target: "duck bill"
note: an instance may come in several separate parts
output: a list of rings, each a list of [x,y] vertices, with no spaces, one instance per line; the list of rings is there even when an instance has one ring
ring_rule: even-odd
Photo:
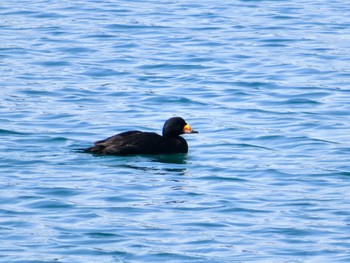
[[[183,133],[188,134],[195,133],[199,133],[197,131],[193,130],[191,126],[187,124],[186,124],[183,129]]]

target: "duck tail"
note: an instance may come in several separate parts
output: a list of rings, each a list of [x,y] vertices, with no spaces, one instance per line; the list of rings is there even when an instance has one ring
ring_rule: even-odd
[[[92,148],[94,147],[91,147],[87,148],[80,148],[76,149],[77,152],[86,153],[92,153]]]
[[[79,152],[85,153],[89,153],[98,154],[102,152],[102,150],[106,147],[104,146],[100,145],[96,145],[88,148],[80,148],[76,150]]]

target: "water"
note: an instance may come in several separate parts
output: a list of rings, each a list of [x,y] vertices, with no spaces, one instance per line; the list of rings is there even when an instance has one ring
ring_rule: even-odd
[[[342,1],[223,1],[213,0],[198,2],[180,1],[61,1],[44,0],[40,1],[5,1],[0,4],[0,119],[1,123],[0,244],[0,262],[273,262],[350,262],[350,189],[349,142],[350,120],[349,116],[350,6]],[[187,155],[164,156],[100,157],[76,152],[75,148],[88,147],[94,141],[131,129],[160,132],[164,121],[171,116],[183,116],[199,134],[185,136],[191,149]]]

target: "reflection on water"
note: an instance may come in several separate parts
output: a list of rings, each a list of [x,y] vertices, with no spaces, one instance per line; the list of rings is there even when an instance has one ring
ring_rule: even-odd
[[[155,162],[165,163],[174,164],[186,164],[187,162],[188,155],[187,154],[179,153],[181,154],[176,154],[160,155],[156,155],[152,156],[152,161]]]
[[[170,172],[174,172],[178,174],[185,175],[186,173],[186,166],[184,166],[187,162],[187,154],[171,154],[167,155],[140,155],[121,157],[124,163],[118,165],[125,167],[137,170],[141,170],[147,172],[152,172],[168,174]],[[118,158],[118,156],[114,156],[110,158]]]

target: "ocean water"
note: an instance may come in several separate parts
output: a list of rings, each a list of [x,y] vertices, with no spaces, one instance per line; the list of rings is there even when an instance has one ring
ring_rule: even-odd
[[[16,0],[0,2],[0,149],[0,262],[208,262],[350,262],[350,41],[350,6],[344,1],[297,0],[293,1],[229,0],[187,1],[183,0],[93,1]],[[130,129],[160,132],[164,121],[171,116],[182,116],[199,134],[185,136],[190,148],[188,155],[152,156],[96,156],[76,152],[77,148],[90,146],[93,142]]]

